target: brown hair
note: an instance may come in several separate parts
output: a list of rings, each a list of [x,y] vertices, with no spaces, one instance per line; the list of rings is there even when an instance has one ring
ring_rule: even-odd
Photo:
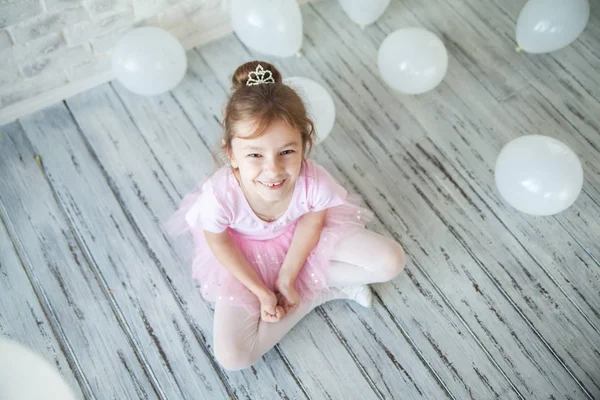
[[[272,64],[262,61],[250,61],[239,66],[234,73],[232,79],[232,93],[226,105],[222,125],[224,132],[222,149],[227,155],[231,150],[231,141],[236,135],[236,129],[240,123],[252,121],[255,123],[254,132],[244,138],[252,139],[260,137],[271,124],[281,121],[301,133],[304,156],[309,154],[313,146],[315,133],[314,124],[308,116],[304,103],[298,94],[290,87],[284,84],[280,73]],[[259,65],[271,72],[274,83],[246,86],[250,73],[256,70]]]

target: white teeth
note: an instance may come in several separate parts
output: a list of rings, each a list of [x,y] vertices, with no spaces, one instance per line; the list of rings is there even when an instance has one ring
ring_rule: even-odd
[[[281,182],[274,183],[270,183],[260,182],[262,185],[270,187],[277,186],[281,184],[282,184],[283,181],[279,181]]]

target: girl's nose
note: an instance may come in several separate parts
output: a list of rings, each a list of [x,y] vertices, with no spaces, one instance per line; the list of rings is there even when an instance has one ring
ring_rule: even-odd
[[[272,176],[273,177],[277,177],[279,176],[281,171],[282,171],[282,165],[280,161],[276,158],[275,159],[271,158],[271,159],[267,160],[265,164],[265,170],[267,170]]]

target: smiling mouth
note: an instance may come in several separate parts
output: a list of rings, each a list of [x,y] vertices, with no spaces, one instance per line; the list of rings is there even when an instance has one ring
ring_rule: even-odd
[[[272,189],[277,188],[282,186],[285,181],[286,180],[280,180],[282,181],[274,182],[261,182],[259,181],[260,184],[264,186]]]

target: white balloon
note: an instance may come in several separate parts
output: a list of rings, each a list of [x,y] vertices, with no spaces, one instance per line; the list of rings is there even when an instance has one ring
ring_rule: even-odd
[[[0,399],[23,400],[35,399],[56,400],[74,400],[75,398],[71,390],[64,381],[58,371],[46,360],[19,343],[0,337]]]
[[[522,49],[530,53],[544,53],[554,51],[566,46],[574,41],[583,31],[589,19],[590,9],[588,0],[529,0],[521,10],[516,27],[516,40]]]
[[[431,90],[439,84],[446,74],[448,63],[448,57],[446,49],[441,40],[432,32],[419,28],[406,28],[395,31],[386,38],[380,47],[378,55],[378,64],[380,72],[385,82],[392,87],[406,94],[419,94]]]
[[[389,5],[390,0],[339,0],[343,10],[344,10],[351,20],[360,25],[367,25],[372,23],[379,19]]]
[[[566,209],[574,203],[582,188],[583,182],[583,172],[581,164],[575,153],[563,143],[551,137],[539,135],[526,135],[511,141],[503,147],[496,162],[495,171],[495,179],[498,190],[504,199],[512,206],[522,212],[537,216],[545,216],[558,213]]]
[[[318,139],[317,143],[321,142],[328,136],[332,129],[335,121],[335,105],[331,96],[327,90],[320,84],[308,78],[302,77],[291,77],[283,80],[283,82],[293,88],[300,96],[303,100],[310,117],[315,125],[315,129]]]
[[[281,57],[288,57],[294,55],[299,51],[302,44],[303,33],[302,18],[298,4],[295,0],[232,0],[231,7],[231,20],[234,31],[242,42],[251,48],[261,53]]]
[[[184,76],[187,69],[187,60],[184,48],[176,38],[168,32],[162,29],[154,27],[143,27],[131,30],[120,39],[115,48],[112,58],[112,68],[117,80],[132,92],[143,95],[156,95],[170,90],[177,86]]]

